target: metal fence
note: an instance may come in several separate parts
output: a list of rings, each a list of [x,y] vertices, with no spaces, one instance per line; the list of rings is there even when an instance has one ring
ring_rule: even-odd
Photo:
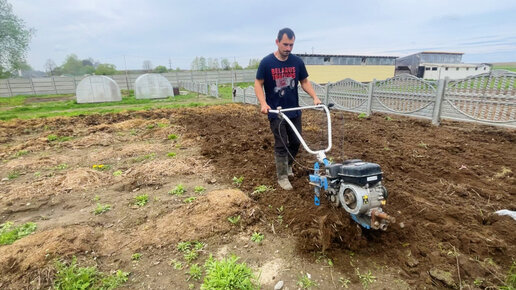
[[[10,97],[18,95],[66,94],[74,94],[78,84],[85,76],[79,77],[56,77],[34,78],[27,79],[21,78],[16,78],[0,80],[0,97]],[[232,71],[178,71],[165,73],[161,74],[174,86],[179,86],[179,82],[206,83],[217,83],[221,84],[239,82],[253,82],[256,74],[256,70],[236,70]],[[114,80],[121,89],[134,89],[134,84],[136,80],[141,74],[122,74],[107,76]]]
[[[468,121],[516,128],[516,73],[503,70],[496,70],[489,73],[452,81],[448,79],[436,81],[427,81],[407,74],[399,75],[389,79],[367,83],[362,83],[349,79],[327,84],[323,86],[311,83],[320,99],[325,103],[334,103],[337,109],[354,112],[370,114],[374,112],[380,112],[417,117],[432,120],[433,124],[438,125],[441,119]],[[242,89],[235,87],[234,102],[258,104],[253,88]],[[299,87],[299,99],[301,105],[308,105],[312,104],[311,98]]]
[[[191,91],[206,95],[215,97],[219,98],[218,89],[218,85],[215,81],[215,83],[205,83],[186,81],[182,81],[179,83],[179,87],[181,87],[189,91]]]

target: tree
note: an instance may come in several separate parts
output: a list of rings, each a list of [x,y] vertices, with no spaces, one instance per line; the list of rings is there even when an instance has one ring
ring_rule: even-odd
[[[53,76],[57,66],[56,66],[55,62],[51,59],[47,59],[47,60],[44,66],[45,70],[46,71],[48,75]]]
[[[237,61],[235,61],[233,62],[231,67],[236,70],[242,70],[243,68],[239,65]]]
[[[11,75],[11,73],[18,69],[25,63],[25,57],[29,47],[29,43],[31,38],[34,33],[34,30],[26,27],[24,21],[15,15],[12,10],[12,5],[7,2],[7,0],[0,0],[0,77],[7,77]]]
[[[229,60],[225,58],[224,57],[221,61],[221,68],[224,70],[230,70],[231,68]]]
[[[112,64],[99,64],[96,69],[95,72],[96,75],[112,75],[117,74],[116,66]]]
[[[166,67],[161,65],[159,66],[157,66],[154,70],[155,73],[166,73],[168,71]]]
[[[260,61],[259,59],[250,59],[249,61],[249,65],[245,68],[250,69],[257,69],[259,65]]]
[[[203,71],[207,69],[207,65],[206,60],[204,57],[200,57],[199,60],[199,70]]]
[[[152,62],[149,60],[145,60],[143,63],[143,69],[148,72],[150,72],[151,71],[153,66],[152,67]]]

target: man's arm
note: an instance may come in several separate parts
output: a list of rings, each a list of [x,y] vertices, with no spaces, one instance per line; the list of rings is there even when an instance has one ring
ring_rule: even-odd
[[[263,86],[264,84],[264,80],[262,79],[255,79],[254,89],[258,100],[261,106],[261,110],[260,108],[261,113],[266,114],[267,114],[269,109],[271,109],[269,105],[266,102]]]
[[[317,96],[308,78],[306,78],[300,81],[301,86],[306,93],[312,97],[314,105],[317,105],[322,103],[318,97]]]

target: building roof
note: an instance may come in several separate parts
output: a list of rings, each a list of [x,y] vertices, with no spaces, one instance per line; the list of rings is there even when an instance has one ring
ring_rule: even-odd
[[[294,54],[299,57],[350,57],[365,58],[387,58],[394,59],[399,58],[396,56],[377,56],[357,55],[344,55],[324,54],[296,54],[298,53]]]
[[[445,54],[458,55],[462,55],[465,53],[457,52],[439,52],[435,51],[437,52],[427,51],[422,51],[424,52],[416,53],[417,54]]]

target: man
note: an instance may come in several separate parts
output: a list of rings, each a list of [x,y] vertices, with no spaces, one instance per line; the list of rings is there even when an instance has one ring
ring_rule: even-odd
[[[304,91],[313,98],[313,101],[316,105],[321,103],[308,79],[308,74],[305,66],[302,60],[291,53],[295,40],[295,34],[290,28],[284,28],[279,31],[276,41],[277,51],[268,55],[261,61],[257,72],[254,86],[255,92],[261,106],[261,113],[268,114],[271,129],[275,139],[274,151],[278,182],[281,187],[286,190],[292,190],[292,186],[289,181],[288,176],[293,176],[292,169],[292,164],[300,146],[300,142],[291,128],[287,123],[278,118],[277,114],[268,113],[268,109],[277,109],[277,107],[285,108],[299,107],[298,96],[298,84],[300,84]],[[301,134],[301,111],[291,111],[286,113],[298,130]]]

